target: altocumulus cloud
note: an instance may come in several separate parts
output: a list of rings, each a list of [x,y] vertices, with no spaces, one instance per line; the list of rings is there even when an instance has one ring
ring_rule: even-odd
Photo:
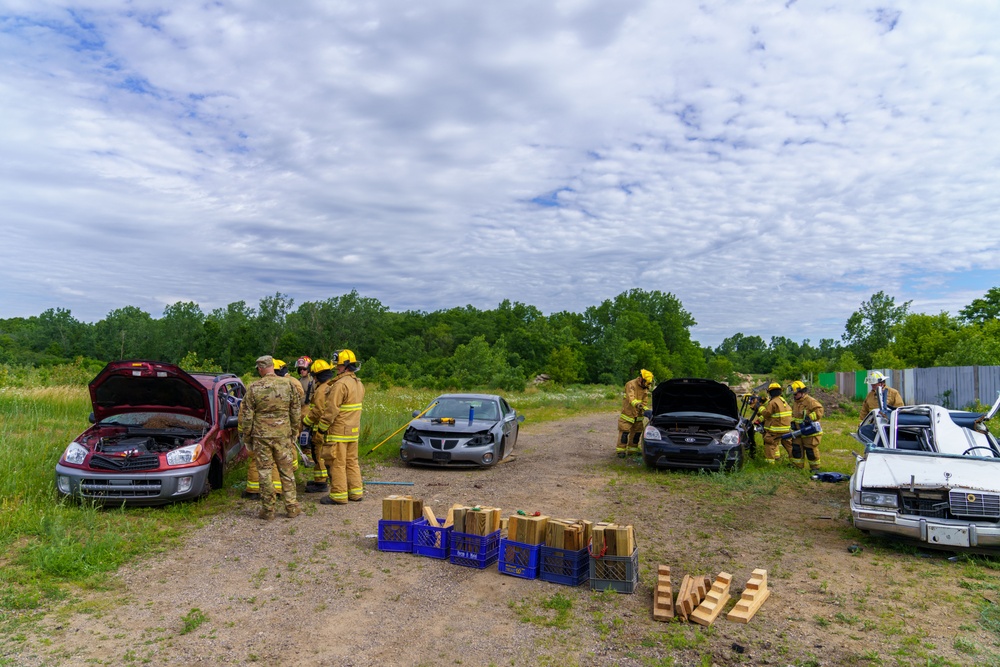
[[[848,315],[874,291],[883,290],[925,312],[955,311],[999,282],[994,212],[998,210],[999,6],[977,3],[627,1],[503,2],[223,3],[8,0],[0,11],[0,227],[6,257],[0,265],[0,316],[31,315],[50,307],[69,307],[78,318],[96,320],[120,305],[137,305],[156,315],[175,300],[194,300],[207,309],[282,291],[300,302],[356,290],[395,309],[433,309],[469,304],[487,309],[507,297],[551,310],[582,310],[631,287],[674,292],[698,321],[694,336],[708,345],[736,332],[818,339],[839,336]]]

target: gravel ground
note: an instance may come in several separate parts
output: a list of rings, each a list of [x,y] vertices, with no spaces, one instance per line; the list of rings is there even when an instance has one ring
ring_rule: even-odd
[[[585,416],[523,428],[514,457],[491,470],[414,469],[396,465],[365,469],[366,480],[415,482],[413,487],[369,485],[364,502],[335,507],[318,505],[319,495],[302,495],[304,514],[294,520],[258,521],[256,504],[247,500],[192,532],[184,547],[123,568],[112,592],[84,592],[87,612],[54,611],[0,665],[139,665],[256,664],[297,666],[488,665],[926,664],[889,658],[903,637],[914,636],[953,664],[973,664],[969,657],[950,648],[961,624],[975,623],[975,608],[969,604],[935,604],[936,599],[959,599],[963,594],[947,560],[892,553],[848,555],[851,536],[845,518],[846,486],[810,483],[807,493],[767,493],[737,514],[683,488],[688,476],[674,474],[665,485],[612,457],[615,414]],[[634,523],[640,548],[640,585],[632,596],[603,593],[500,575],[494,567],[479,571],[409,554],[378,552],[374,537],[384,495],[409,491],[443,513],[452,502],[500,506],[505,516],[519,509],[559,516]],[[650,618],[656,563],[671,564],[675,591],[683,574],[733,574],[732,596],[737,599],[753,568],[769,570],[772,596],[748,626],[721,620],[708,630],[691,624],[658,624]],[[565,622],[552,608],[569,607]],[[990,642],[990,637],[972,634],[970,641]]]

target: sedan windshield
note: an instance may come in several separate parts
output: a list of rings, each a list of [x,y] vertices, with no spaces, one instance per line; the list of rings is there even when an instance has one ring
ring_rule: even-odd
[[[499,412],[495,402],[490,400],[463,398],[439,398],[436,405],[427,412],[424,416],[432,419],[439,418],[468,419],[470,412],[472,406],[475,419],[495,420],[499,419]]]

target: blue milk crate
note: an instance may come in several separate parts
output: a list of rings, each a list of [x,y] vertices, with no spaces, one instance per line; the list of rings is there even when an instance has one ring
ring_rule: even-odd
[[[378,520],[378,551],[395,552],[412,552],[414,526],[426,523],[426,519],[421,518],[415,521],[404,521]]]
[[[450,551],[450,563],[467,567],[483,569],[498,560],[498,550],[500,538],[500,531],[498,530],[486,536],[456,532],[451,532]]]
[[[535,579],[538,575],[538,564],[541,545],[534,545],[516,542],[508,539],[501,539],[499,549],[499,558],[498,569],[500,573],[528,579]]]
[[[570,550],[547,547],[543,545],[540,556],[541,560],[539,578],[547,582],[571,586],[578,586],[589,580],[589,563],[590,557],[586,548],[579,550]]]
[[[425,522],[414,526],[413,533],[413,554],[440,559],[444,559],[449,557],[451,533],[454,527],[434,527]],[[439,524],[443,524],[445,520],[438,518]]]

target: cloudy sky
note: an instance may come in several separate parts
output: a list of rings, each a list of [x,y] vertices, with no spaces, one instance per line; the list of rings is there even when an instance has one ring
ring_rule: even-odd
[[[923,312],[956,311],[1000,282],[1000,3],[923,1],[513,0],[230,1],[0,0],[0,317],[35,315],[50,307],[68,308],[80,320],[95,321],[123,305],[138,305],[158,318],[169,303],[194,300],[205,310],[281,292],[301,303],[357,290],[393,309],[491,308],[507,297],[547,312],[585,309],[632,287],[673,292],[698,322],[693,338],[714,346],[735,332],[813,340],[841,337],[847,317],[879,289]]]

